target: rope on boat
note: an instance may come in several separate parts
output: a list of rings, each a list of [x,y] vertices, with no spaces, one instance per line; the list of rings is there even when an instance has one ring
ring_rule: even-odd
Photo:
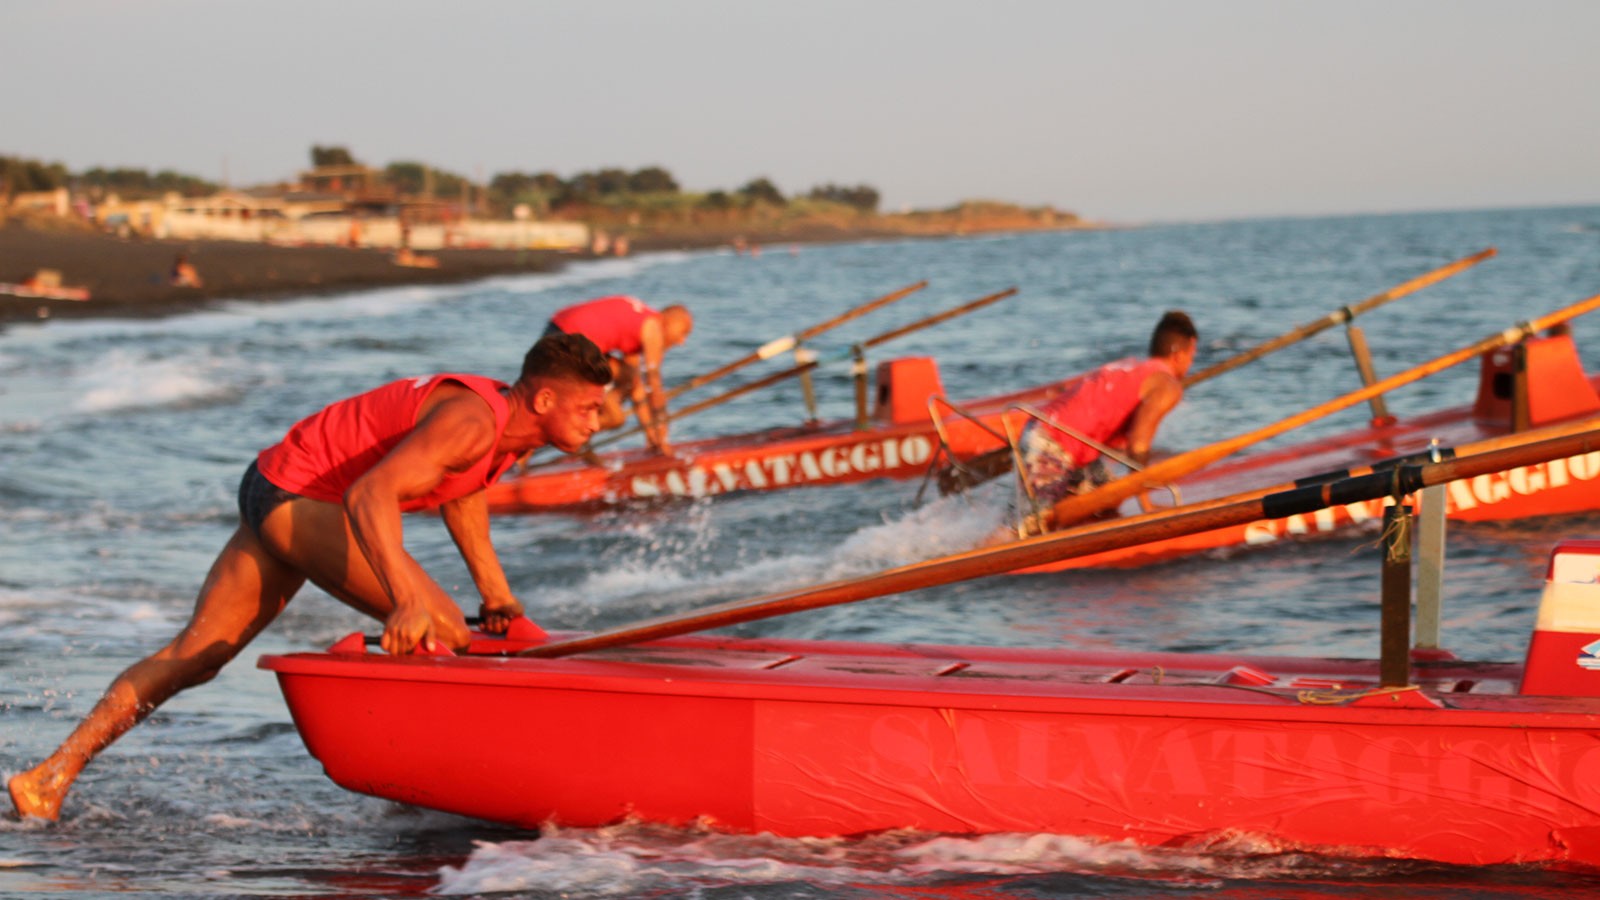
[[[1360,691],[1348,691],[1333,689],[1308,689],[1297,692],[1296,697],[1300,703],[1311,705],[1340,705],[1371,697],[1393,695],[1420,690],[1420,685],[1406,685],[1408,686],[1374,688]]]

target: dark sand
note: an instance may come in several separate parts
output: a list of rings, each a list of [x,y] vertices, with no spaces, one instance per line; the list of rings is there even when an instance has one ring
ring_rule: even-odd
[[[41,317],[126,316],[154,315],[192,309],[218,299],[266,298],[409,284],[459,282],[506,274],[559,270],[564,257],[552,251],[452,250],[429,253],[441,262],[437,270],[397,266],[390,251],[329,247],[283,247],[251,242],[124,239],[96,232],[61,228],[34,228],[12,223],[0,227],[0,282],[20,283],[40,268],[59,270],[62,285],[89,288],[89,301],[42,300],[0,295],[0,323]],[[181,253],[196,267],[204,286],[200,288],[171,286],[170,275],[174,261]]]
[[[439,261],[438,269],[397,266],[392,251],[321,246],[286,247],[253,242],[173,240],[116,237],[80,224],[47,219],[0,221],[0,283],[22,283],[41,268],[59,271],[63,287],[87,287],[91,298],[86,301],[28,299],[0,293],[0,329],[7,323],[53,317],[154,316],[195,309],[217,300],[260,299],[403,285],[462,282],[509,274],[554,272],[571,260],[592,258],[589,254],[536,250],[454,249],[427,252]],[[726,247],[737,241],[752,247],[894,238],[939,238],[962,232],[1020,230],[1019,223],[1005,219],[987,229],[936,225],[911,231],[880,227],[845,227],[816,223],[750,229],[737,224],[632,235],[632,252]],[[204,285],[200,288],[176,287],[170,283],[174,261],[182,254],[194,265]]]
[[[289,247],[250,242],[123,238],[77,227],[25,225],[14,221],[0,225],[0,283],[21,283],[41,268],[59,270],[63,287],[86,287],[91,293],[88,301],[26,299],[0,293],[0,329],[8,322],[50,317],[153,316],[194,309],[218,299],[262,299],[412,284],[461,282],[508,274],[558,271],[568,260],[592,258],[585,254],[537,250],[464,249],[429,251],[440,263],[436,269],[397,266],[390,251],[320,246]],[[632,240],[633,252],[725,246],[735,231],[713,232],[645,236]],[[752,242],[836,242],[884,235],[829,229],[752,236]],[[202,279],[203,288],[175,287],[169,281],[175,259],[185,255]]]

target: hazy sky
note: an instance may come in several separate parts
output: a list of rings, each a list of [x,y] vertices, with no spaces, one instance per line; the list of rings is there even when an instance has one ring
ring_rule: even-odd
[[[0,114],[0,153],[62,162],[76,171],[97,165],[168,168],[243,185],[293,178],[313,143],[345,145],[369,165],[412,159],[483,179],[499,172],[665,166],[687,190],[730,189],[763,175],[789,193],[826,181],[878,187],[886,209],[945,206],[969,197],[1055,205],[1094,218],[1129,221],[1600,202],[1600,3],[1595,0],[1339,0],[1325,3],[1290,0],[1013,0],[564,0],[560,2],[139,0],[0,0],[8,88]]]

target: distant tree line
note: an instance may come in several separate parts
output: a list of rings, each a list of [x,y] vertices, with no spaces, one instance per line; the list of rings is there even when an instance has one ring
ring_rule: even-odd
[[[550,171],[497,173],[486,184],[478,185],[462,175],[414,161],[396,161],[383,169],[389,184],[402,194],[453,198],[469,192],[502,215],[524,204],[540,214],[597,205],[628,207],[665,199],[679,206],[696,206],[713,210],[730,210],[761,205],[784,208],[791,201],[767,176],[754,178],[732,191],[717,189],[698,194],[686,194],[670,171],[655,165],[632,171],[612,167],[580,172],[566,179]],[[169,170],[154,171],[132,168],[94,168],[74,175],[62,164],[0,155],[0,192],[46,191],[63,187],[117,194],[130,199],[158,197],[172,191],[189,197],[215,192],[219,186],[205,179]],[[866,212],[877,211],[880,193],[869,185],[846,186],[829,183],[812,187],[803,197],[811,201],[841,204]],[[313,144],[309,156],[314,167],[361,165],[346,146]]]
[[[0,156],[0,193],[10,194],[25,192],[53,190],[67,185],[70,175],[64,166],[58,163],[47,164],[36,160],[5,156]]]
[[[672,173],[657,165],[630,171],[616,166],[586,171],[564,178],[550,171],[496,173],[482,186],[488,206],[503,215],[523,204],[540,214],[594,205],[625,206],[660,198],[686,199],[708,209],[725,210],[761,204],[776,207],[786,206],[789,200],[768,177],[754,178],[733,191],[714,190],[688,198]],[[466,177],[412,160],[390,163],[384,171],[389,184],[402,194],[454,197],[466,190],[477,189]],[[805,195],[809,200],[843,204],[869,213],[878,209],[880,193],[869,185],[843,186],[830,183],[814,187]],[[313,166],[360,165],[347,147],[314,145],[310,154]]]
[[[486,187],[498,201],[514,205],[524,202],[539,210],[553,210],[595,204],[620,203],[654,197],[684,195],[681,187],[670,172],[658,165],[630,172],[618,167],[581,172],[565,179],[549,171],[536,173],[508,172],[495,175]],[[713,209],[730,209],[760,204],[778,207],[786,206],[790,201],[768,177],[758,177],[731,191],[715,189],[698,196],[698,205]],[[867,185],[848,187],[829,184],[815,187],[805,196],[812,200],[844,204],[866,212],[876,211],[879,201],[879,191]]]
[[[126,198],[157,197],[173,191],[184,196],[199,196],[216,192],[218,188],[216,184],[197,177],[168,170],[163,170],[153,173],[146,170],[129,168],[104,169],[96,167],[82,173],[75,179],[80,186],[120,195]]]
[[[75,174],[59,163],[47,163],[18,157],[0,156],[0,193],[9,194],[67,188],[99,193],[114,193],[132,199],[162,196],[171,191],[187,196],[195,196],[216,192],[217,185],[203,179],[169,170],[153,171],[131,168],[94,168]]]

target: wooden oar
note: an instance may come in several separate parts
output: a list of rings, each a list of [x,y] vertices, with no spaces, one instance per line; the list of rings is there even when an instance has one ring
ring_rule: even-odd
[[[1185,504],[1180,510],[1191,512],[1213,509],[1299,488],[1382,472],[1391,471],[1396,468],[1514,448],[1581,433],[1600,430],[1600,413],[1523,432],[1510,433],[1459,445],[1453,448],[1441,447],[1422,451],[1403,457],[1391,458],[1375,464],[1313,474],[1292,481],[1239,492],[1214,499]],[[1090,534],[1116,527],[1158,519],[1170,514],[1176,508],[1166,508],[1132,516],[1084,523],[1050,533],[1051,538]]]
[[[1018,293],[1019,288],[1013,287],[926,317],[872,337],[859,343],[860,348],[869,349],[898,338],[971,312]],[[818,367],[819,361],[810,361],[770,375],[672,412],[669,420],[676,422],[689,415],[714,407],[743,395],[813,370]],[[593,443],[593,447],[603,447],[639,433],[643,430],[636,426]]]
[[[1600,413],[1525,431],[1505,434],[1459,445],[1453,448],[1439,447],[1402,457],[1394,457],[1375,464],[1313,474],[1292,481],[1251,489],[1212,499],[1184,504],[1182,511],[1195,512],[1218,508],[1297,488],[1390,470],[1399,467],[1517,447],[1589,431],[1600,431]],[[1174,512],[1172,507],[1131,516],[1088,522],[1051,532],[1051,538],[1080,536],[1163,518]]]
[[[1281,492],[1202,510],[1183,507],[1140,520],[1106,525],[1085,534],[1053,534],[948,556],[857,577],[684,612],[526,649],[520,655],[550,658],[626,645],[965,580],[1259,520],[1313,512],[1328,506],[1408,494],[1427,486],[1600,450],[1600,431],[1587,432],[1428,464],[1403,466],[1389,471]]]
[[[1179,454],[1151,464],[1142,470],[1114,480],[1083,495],[1070,496],[1055,504],[1051,517],[1052,527],[1060,528],[1115,508],[1124,500],[1146,490],[1168,484],[1233,453],[1396,388],[1416,381],[1497,348],[1514,344],[1535,333],[1600,307],[1600,294],[1512,328],[1418,366],[1253,431]]]
[[[718,380],[751,364],[774,357],[793,349],[802,342],[890,304],[926,287],[928,282],[923,280],[867,302],[825,321],[788,336],[771,341],[741,358],[670,388],[666,395],[669,400],[677,397],[686,392]]]
[[[1491,247],[1429,272],[1354,304],[1340,308],[1317,320],[1300,326],[1288,332],[1185,378],[1184,386],[1196,384],[1239,367],[1285,347],[1306,339],[1334,326],[1347,323],[1361,314],[1439,282],[1496,255],[1496,248]]]

